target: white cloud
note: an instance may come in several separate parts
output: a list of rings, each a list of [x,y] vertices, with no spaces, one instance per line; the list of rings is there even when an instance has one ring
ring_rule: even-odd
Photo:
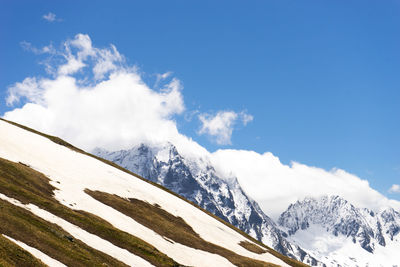
[[[41,48],[37,48],[33,46],[32,45],[32,44],[26,41],[21,41],[23,42],[20,42],[21,47],[25,50],[32,52],[35,54],[53,54],[55,53],[55,49],[54,48],[51,44],[47,46],[45,46]]]
[[[105,78],[105,75],[113,71],[117,71],[123,69],[121,65],[124,61],[124,57],[118,52],[114,45],[111,45],[110,48],[101,49],[93,47],[90,37],[84,34],[77,34],[73,40],[69,40],[64,43],[64,49],[61,53],[65,60],[64,64],[58,66],[57,71],[58,75],[71,75],[76,73],[88,65],[85,62],[93,64],[92,71],[95,79],[98,80]]]
[[[51,12],[48,13],[42,16],[42,18],[50,22],[53,22],[58,21],[60,20],[56,18],[56,14],[55,14]]]
[[[275,217],[291,203],[306,196],[318,196],[324,194],[341,195],[358,206],[377,209],[387,205],[400,209],[400,205],[398,201],[388,199],[370,187],[367,181],[339,169],[328,171],[298,163],[284,165],[271,153],[260,154],[252,151],[223,149],[211,154],[204,148],[189,138],[179,133],[174,117],[183,113],[185,108],[182,93],[182,86],[179,80],[171,77],[171,73],[166,73],[159,76],[159,81],[163,80],[163,86],[159,89],[150,88],[142,79],[136,68],[124,66],[124,59],[114,46],[102,49],[94,47],[88,35],[78,34],[74,39],[65,41],[62,51],[57,51],[53,48],[50,53],[53,60],[48,62],[54,76],[50,78],[30,77],[9,87],[7,103],[11,105],[21,101],[23,106],[7,112],[3,117],[47,133],[58,136],[79,147],[90,150],[97,146],[112,150],[127,148],[142,142],[150,142],[154,143],[169,141],[176,145],[179,151],[186,156],[195,155],[205,159],[209,158],[221,175],[227,179],[236,176],[246,192],[257,201],[266,213]],[[201,131],[214,137],[221,143],[229,143],[235,125],[239,123],[245,125],[254,118],[245,112],[221,111],[215,115],[201,114],[199,118],[203,123]]]
[[[219,174],[228,179],[231,177],[237,177],[239,182],[247,193],[258,202],[263,210],[269,215],[276,219],[278,215],[282,212],[292,203],[307,196],[317,197],[324,195],[338,195],[343,197],[355,205],[366,208],[372,209],[377,211],[383,207],[391,206],[400,210],[400,202],[388,199],[378,192],[370,187],[368,181],[362,179],[341,169],[335,169],[328,171],[320,168],[308,166],[297,162],[293,162],[289,165],[282,164],[279,159],[271,153],[260,154],[253,151],[224,149],[214,152],[211,156],[213,162]]]
[[[216,138],[216,143],[222,145],[231,144],[231,137],[233,129],[233,125],[238,116],[235,112],[231,111],[220,111],[214,116],[207,114],[200,114],[198,117],[202,124],[201,129],[197,132],[200,134],[207,134]]]
[[[125,68],[114,63],[122,61],[122,57],[113,45],[107,49],[100,49],[92,47],[90,36],[79,34],[74,39],[64,42],[65,50],[61,53],[65,60],[60,66],[53,66],[59,70],[53,79],[38,78],[32,77],[14,85],[9,88],[7,102],[10,105],[24,99],[27,103],[21,107],[5,113],[4,118],[24,124],[32,127],[64,138],[73,143],[86,149],[92,149],[96,146],[102,146],[111,149],[126,148],[135,143],[146,141],[155,142],[176,139],[179,134],[175,122],[171,118],[175,115],[183,112],[184,106],[180,81],[172,78],[161,90],[156,91],[148,87],[142,80],[135,68]],[[92,66],[92,71],[95,83],[83,84],[73,75],[87,66]],[[95,80],[104,74],[111,73],[107,79],[100,81]]]
[[[389,193],[400,193],[400,185],[396,184],[393,184],[389,190]]]
[[[41,102],[42,96],[42,90],[39,89],[39,86],[37,81],[35,77],[31,78],[32,77],[27,77],[29,78],[26,78],[21,82],[16,83],[8,89],[8,96],[6,100],[7,105],[12,105],[16,103],[17,102],[19,102],[21,97],[25,97],[29,102],[33,102],[37,103]]]
[[[252,115],[245,113],[247,112],[242,111],[239,115],[242,122],[245,127],[249,122],[253,121],[254,117]]]
[[[160,82],[165,80],[172,75],[172,72],[168,71],[170,72],[166,72],[162,74],[156,74],[156,81],[154,87],[158,87],[160,83]]]
[[[238,119],[242,121],[243,125],[245,125],[252,120],[253,120],[253,116],[250,115],[243,111],[239,113],[232,111],[220,111],[213,115],[205,113],[198,115],[198,117],[202,124],[198,134],[206,134],[214,137],[217,144],[224,145],[231,144],[231,138],[233,130],[235,124]]]

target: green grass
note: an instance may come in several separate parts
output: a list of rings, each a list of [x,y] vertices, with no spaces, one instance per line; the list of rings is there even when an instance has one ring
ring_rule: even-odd
[[[29,211],[0,199],[0,233],[4,234],[11,237],[39,250],[53,258],[69,266],[102,266],[105,264],[108,266],[126,266],[126,265],[107,255],[88,246],[79,240],[71,239],[69,234],[57,225],[50,223],[36,216]]]
[[[117,246],[125,249],[143,258],[156,266],[180,266],[175,261],[159,251],[153,246],[138,238],[114,227],[109,223],[97,216],[84,211],[75,211],[59,203],[53,196],[54,187],[49,184],[49,179],[42,174],[30,168],[24,164],[16,163],[0,158],[0,192],[25,204],[32,203],[73,224],[112,243]],[[0,233],[4,233],[8,228],[4,228]],[[10,214],[3,219],[6,220]],[[18,239],[24,241],[24,239]]]
[[[238,244],[240,245],[246,249],[254,253],[261,254],[265,253],[268,251],[264,249],[263,249],[256,245],[250,242],[246,241],[242,241]]]
[[[46,265],[32,255],[28,252],[17,245],[13,242],[6,238],[0,235],[0,267],[25,266],[45,267]]]
[[[224,257],[236,266],[251,267],[276,267],[277,265],[253,259],[239,255],[229,250],[212,243],[208,242],[203,239],[181,218],[173,215],[164,210],[159,207],[137,199],[131,199],[127,200],[118,196],[98,191],[93,191],[86,189],[85,192],[97,200],[117,210],[130,217],[141,224],[151,229],[160,235],[183,245],[215,254],[217,254]]]
[[[24,129],[47,138],[56,143],[62,145],[71,149],[75,151],[86,155],[101,161],[120,170],[136,177],[161,189],[170,193],[183,200],[187,202],[206,213],[210,216],[231,228],[242,235],[246,238],[258,244],[266,249],[270,253],[283,261],[288,264],[294,267],[307,267],[308,265],[283,255],[262,243],[241,230],[237,228],[213,214],[206,210],[200,207],[194,203],[186,199],[172,191],[158,184],[148,180],[118,165],[112,162],[99,157],[95,156],[80,149],[75,147],[72,145],[57,137],[45,134],[25,126],[21,125],[17,123],[5,120],[1,118],[0,119],[16,126]]]

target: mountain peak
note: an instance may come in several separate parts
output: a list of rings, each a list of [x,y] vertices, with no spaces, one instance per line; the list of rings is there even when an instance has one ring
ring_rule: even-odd
[[[108,152],[101,156],[168,188],[244,231],[266,244],[286,255],[295,258],[313,266],[330,266],[351,265],[358,262],[376,262],[367,255],[384,255],[380,251],[390,242],[395,241],[400,230],[400,214],[391,208],[377,213],[369,209],[357,207],[339,195],[325,195],[317,198],[307,197],[292,204],[280,216],[277,224],[262,211],[256,202],[245,194],[235,176],[228,180],[220,178],[209,160],[205,157],[189,157],[180,154],[179,150],[171,143],[167,143],[155,146],[142,144],[126,151]],[[347,250],[339,251],[342,246],[352,248],[348,251],[357,251],[357,255],[349,255],[341,258],[336,255],[347,255]]]
[[[266,244],[271,246],[280,252],[310,264],[319,264],[319,262],[295,244],[290,244],[285,238],[286,234],[280,230],[274,221],[264,214],[256,202],[246,195],[235,176],[230,179],[223,179],[218,176],[210,161],[205,157],[183,157],[172,143],[158,145],[152,145],[142,144],[131,149],[112,152],[106,152],[102,150],[95,150],[94,154],[114,162],[127,169],[164,186],[235,226]]]
[[[248,266],[276,264],[283,266],[289,266],[286,262],[299,265],[300,263],[276,253],[228,224],[205,212],[197,206],[160,186],[156,186],[141,177],[71,146],[60,139],[17,126],[0,120],[0,171],[1,175],[0,196],[2,211],[0,221],[3,226],[0,230],[0,253],[5,264],[22,266],[27,265],[44,266],[35,257],[52,266],[81,266],[94,265],[125,266]],[[175,154],[176,150],[171,147],[159,150],[139,145],[135,149],[110,152],[114,157],[122,162],[134,162],[144,169],[150,166],[159,166],[162,170],[167,169],[165,180],[171,179],[175,182],[188,181],[190,174],[177,154],[169,159],[167,163],[159,161],[155,158],[154,162],[143,162],[149,157],[163,150],[170,151],[169,155]],[[178,172],[174,174],[168,166],[176,167]],[[189,175],[185,177],[175,177],[177,173]],[[98,148],[99,153],[109,153]]]

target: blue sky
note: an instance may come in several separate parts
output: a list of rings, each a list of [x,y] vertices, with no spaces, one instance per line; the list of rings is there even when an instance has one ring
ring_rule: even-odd
[[[285,163],[295,161],[327,169],[338,167],[369,181],[372,187],[391,198],[400,199],[399,195],[387,193],[391,185],[400,183],[400,34],[400,1],[164,1],[13,1],[3,0],[0,5],[0,114],[15,108],[6,105],[7,87],[30,76],[46,76],[43,66],[38,63],[45,57],[25,50],[20,45],[23,40],[39,48],[50,43],[56,46],[79,33],[88,34],[97,47],[106,47],[112,42],[131,65],[136,65],[145,73],[144,79],[153,82],[155,74],[170,71],[184,84],[183,94],[187,113],[199,110],[210,113],[222,110],[245,111],[255,118],[245,126],[238,123],[233,132],[230,145],[220,145],[207,135],[199,135],[200,120],[185,121],[184,114],[176,117],[179,131],[192,138],[211,151],[221,148],[247,149],[259,152],[271,151]],[[50,22],[42,17],[50,12],[56,14],[56,21]]]

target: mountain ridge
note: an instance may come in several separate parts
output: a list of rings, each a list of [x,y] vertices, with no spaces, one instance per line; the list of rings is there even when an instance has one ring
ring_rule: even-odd
[[[121,150],[112,152],[99,148],[92,151],[94,155],[107,159],[152,181],[160,184],[191,201],[215,215],[230,223],[281,253],[311,265],[318,266],[324,266],[318,260],[295,244],[289,243],[286,239],[287,234],[279,229],[275,222],[264,213],[256,202],[244,192],[236,179],[221,179],[217,174],[211,163],[202,158],[198,159],[191,157],[184,158],[172,143],[153,146],[141,144],[127,150]]]
[[[307,230],[310,225],[313,230],[315,225],[323,224],[322,228],[328,226],[327,236],[321,235],[329,240],[333,238],[328,235],[340,238],[344,236],[343,243],[349,236],[350,243],[358,245],[363,251],[359,251],[357,247],[351,248],[357,253],[366,258],[376,254],[382,255],[387,252],[381,250],[386,247],[387,240],[393,241],[400,231],[400,223],[397,219],[399,213],[392,209],[387,210],[378,214],[382,219],[374,222],[371,218],[378,215],[367,209],[358,209],[346,200],[337,196],[327,196],[317,200],[310,197],[292,204],[282,213],[276,223],[264,213],[255,201],[250,198],[241,188],[236,178],[222,179],[216,173],[210,162],[203,158],[185,157],[181,155],[173,144],[168,143],[156,146],[141,144],[130,149],[111,152],[103,149],[96,149],[93,153],[98,156],[105,158],[132,171],[136,172],[152,181],[160,184],[181,195],[259,240],[286,255],[314,266],[353,266],[347,262],[358,264],[356,257],[347,256],[343,258],[339,255],[332,256],[336,250],[331,251],[332,255],[328,256],[308,244],[303,240],[293,237],[300,231]],[[300,221],[296,224],[285,223],[285,218],[302,218],[289,213],[302,202],[314,202],[313,206],[303,212],[314,218],[308,220]],[[332,200],[330,205],[323,205],[328,199]],[[349,215],[345,218],[340,218],[345,214]],[[331,220],[331,224],[327,225],[327,220]],[[321,234],[322,230],[314,234]],[[325,242],[328,247],[331,243]]]
[[[160,186],[156,186],[143,179],[136,179],[139,175],[131,176],[130,172],[105,161],[100,162],[96,157],[68,146],[66,142],[60,146],[60,139],[53,140],[44,134],[37,135],[26,129],[22,129],[0,120],[0,157],[13,161],[5,164],[6,170],[11,168],[29,173],[26,179],[39,171],[43,177],[44,181],[49,180],[51,185],[57,189],[49,191],[55,195],[43,195],[40,191],[41,186],[34,190],[30,188],[20,192],[23,187],[36,185],[37,180],[27,183],[18,184],[16,178],[23,179],[21,175],[13,175],[11,180],[0,176],[0,182],[4,183],[0,187],[3,193],[1,203],[8,202],[19,210],[27,210],[34,214],[29,216],[38,216],[47,221],[51,221],[63,227],[78,231],[71,235],[67,234],[57,235],[57,239],[64,236],[67,242],[72,242],[76,239],[87,238],[88,233],[82,232],[85,228],[83,221],[74,219],[80,216],[84,221],[90,213],[97,215],[92,220],[102,219],[111,222],[115,227],[119,227],[131,236],[135,235],[152,244],[164,244],[160,249],[179,261],[193,262],[206,259],[228,265],[232,263],[242,265],[244,261],[263,265],[259,260],[268,258],[267,262],[274,261],[284,265],[283,260],[294,266],[304,266],[299,263],[280,255],[269,248],[249,238],[239,230],[208,215],[204,216],[203,211]],[[188,257],[184,255],[192,251],[184,247],[171,250],[166,248],[175,246],[180,244],[165,238],[160,238],[152,232],[147,230],[122,213],[89,196],[85,189],[97,190],[100,194],[107,193],[115,194],[123,198],[121,203],[129,208],[132,204],[128,200],[133,196],[140,201],[142,200],[154,204],[157,210],[161,208],[166,211],[184,219],[202,237],[224,245],[223,250],[213,247],[220,252],[211,257],[195,256]],[[103,235],[107,232],[100,229],[111,225],[98,222],[99,230],[91,227],[85,229]],[[231,237],[236,236],[247,242],[228,242],[224,238],[226,230]],[[262,252],[254,248],[260,245],[266,249]],[[251,255],[252,259],[239,256],[238,252],[243,255]],[[200,224],[204,224],[208,226],[206,233]],[[210,230],[220,232],[209,236]],[[106,238],[118,238],[118,234]],[[69,224],[78,224],[79,229]],[[136,259],[133,255],[127,254],[132,259]],[[180,225],[171,229],[180,229]],[[238,251],[232,254],[229,250]],[[176,202],[181,204],[170,206]],[[20,193],[14,194],[18,189]],[[157,194],[149,193],[157,191]],[[269,262],[266,266],[272,266]],[[10,220],[7,215],[5,219]],[[6,171],[2,174],[10,173]]]
[[[321,258],[325,258],[325,261],[342,266],[349,266],[349,262],[361,266],[365,264],[373,264],[377,266],[396,266],[400,259],[393,251],[393,248],[400,249],[400,239],[398,234],[400,230],[400,213],[396,211],[392,208],[388,208],[377,212],[364,208],[360,208],[356,207],[340,196],[322,196],[319,198],[314,198],[308,197],[289,206],[287,210],[282,213],[278,220],[278,224],[289,234],[289,240],[302,244],[307,248],[312,250]],[[317,248],[317,244],[321,244],[324,243],[325,249]],[[345,244],[341,247],[336,245],[341,242]],[[351,253],[358,253],[358,255],[351,255]],[[342,255],[337,255],[339,250]],[[377,261],[373,258],[381,258]],[[349,255],[348,251],[352,251]],[[390,251],[389,255],[385,255]]]

